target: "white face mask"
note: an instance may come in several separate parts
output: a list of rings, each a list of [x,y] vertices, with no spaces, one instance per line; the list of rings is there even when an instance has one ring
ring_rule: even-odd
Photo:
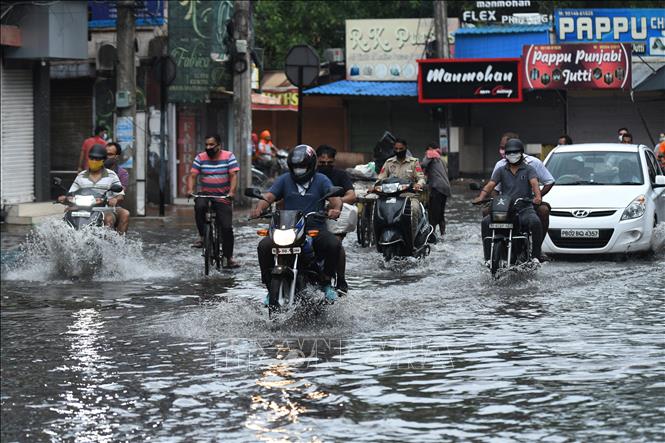
[[[293,171],[296,176],[301,176],[307,173],[307,168],[294,168]]]
[[[521,159],[522,158],[522,154],[518,153],[509,153],[511,154],[506,154],[506,158],[509,163],[514,164],[518,163]]]

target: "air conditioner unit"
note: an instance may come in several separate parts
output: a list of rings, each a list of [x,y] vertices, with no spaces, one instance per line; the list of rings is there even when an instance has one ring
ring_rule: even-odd
[[[99,46],[97,53],[96,60],[96,69],[99,71],[113,71],[117,60],[117,49],[113,43],[106,42],[102,42]]]
[[[344,53],[343,49],[339,48],[329,48],[324,50],[323,56],[325,60],[331,63],[339,63],[344,62]]]

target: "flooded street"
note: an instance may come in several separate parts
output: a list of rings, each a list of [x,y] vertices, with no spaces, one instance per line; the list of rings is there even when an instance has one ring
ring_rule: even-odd
[[[546,262],[538,271],[493,281],[482,264],[479,215],[460,192],[450,202],[448,234],[424,261],[385,266],[377,251],[359,248],[352,233],[346,240],[350,293],[317,317],[302,315],[270,322],[261,302],[266,292],[261,285],[256,254],[256,225],[241,224],[236,230],[236,254],[243,268],[204,275],[200,251],[189,248],[194,233],[193,218],[171,217],[172,224],[149,219],[136,222],[128,239],[114,239],[103,256],[101,270],[87,279],[73,280],[65,276],[88,245],[108,244],[102,239],[68,240],[56,223],[38,228],[49,243],[17,249],[25,232],[2,232],[3,260],[1,309],[2,407],[2,441],[401,441],[496,440],[591,441],[657,441],[665,438],[665,253],[662,246],[654,256],[617,261],[590,259]],[[665,227],[661,224],[658,234],[665,239]]]

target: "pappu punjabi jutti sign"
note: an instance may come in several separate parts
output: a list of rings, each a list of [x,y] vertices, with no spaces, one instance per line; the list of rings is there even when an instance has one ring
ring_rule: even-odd
[[[520,59],[507,58],[505,59],[428,59],[418,60],[418,93],[419,103],[472,103],[495,102],[522,102],[521,63]]]
[[[523,49],[525,87],[532,89],[631,89],[631,49],[630,44],[613,43],[590,43],[588,44],[542,45],[527,45]]]

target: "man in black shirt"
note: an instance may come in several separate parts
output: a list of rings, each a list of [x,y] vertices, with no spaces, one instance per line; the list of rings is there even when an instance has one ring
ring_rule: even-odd
[[[328,177],[334,186],[342,187],[345,192],[341,199],[343,204],[341,220],[347,219],[344,215],[344,211],[355,211],[356,196],[352,182],[347,172],[339,168],[334,167],[336,152],[334,148],[328,145],[320,145],[317,150],[318,166],[318,171]],[[337,289],[340,294],[346,294],[348,291],[348,285],[345,279],[346,256],[343,246],[340,250],[340,256],[338,261],[337,278]],[[346,232],[334,232],[342,241],[346,235]]]

